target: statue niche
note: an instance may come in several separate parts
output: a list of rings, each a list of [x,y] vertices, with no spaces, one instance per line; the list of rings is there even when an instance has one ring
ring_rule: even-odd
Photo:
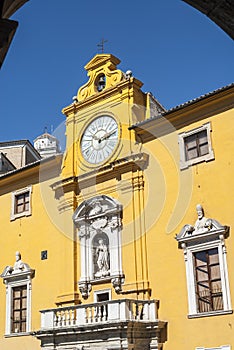
[[[111,282],[117,294],[121,291],[121,286],[124,282],[124,275],[122,269],[121,244],[122,214],[122,206],[118,201],[105,195],[101,195],[87,200],[81,203],[76,210],[73,216],[73,220],[78,232],[80,243],[80,251],[81,273],[79,284],[79,288],[81,293],[84,298],[88,298],[90,292],[92,288],[92,284],[105,282],[103,283]]]
[[[110,272],[109,248],[109,242],[108,237],[106,234],[102,233],[96,235],[93,240],[93,256],[94,274],[94,278],[100,278],[109,276]]]

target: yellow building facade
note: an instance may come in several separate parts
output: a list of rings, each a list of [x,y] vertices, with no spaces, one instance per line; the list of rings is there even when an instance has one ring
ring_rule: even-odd
[[[232,307],[234,285],[232,261],[233,252],[232,231],[233,224],[232,203],[234,192],[232,177],[234,166],[232,158],[234,122],[233,117],[233,85],[225,87],[167,111],[151,94],[142,92],[142,84],[129,70],[125,73],[118,69],[119,60],[111,54],[97,54],[86,66],[88,82],[80,87],[73,103],[63,109],[66,120],[66,149],[64,154],[38,160],[23,167],[1,174],[1,218],[2,226],[0,263],[2,282],[0,286],[0,349],[44,349],[48,350],[83,349],[105,350],[194,349],[231,350],[233,345],[233,331],[234,321]]]

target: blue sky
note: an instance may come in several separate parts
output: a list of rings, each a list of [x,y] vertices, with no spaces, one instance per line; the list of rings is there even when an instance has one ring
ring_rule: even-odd
[[[232,39],[204,15],[180,0],[158,0],[130,1],[91,0],[87,1],[75,0],[60,1],[46,0],[31,0],[11,17],[20,23],[0,73],[1,119],[0,141],[28,139],[32,142],[47,127],[49,131],[58,127],[64,120],[61,110],[71,102],[79,87],[87,81],[86,73],[83,67],[98,51],[97,45],[103,37],[108,41],[105,46],[105,53],[111,53],[121,60],[119,68],[124,71],[131,69],[134,76],[144,82],[143,91],[150,91],[166,108],[170,108],[233,82],[234,60],[234,48]]]

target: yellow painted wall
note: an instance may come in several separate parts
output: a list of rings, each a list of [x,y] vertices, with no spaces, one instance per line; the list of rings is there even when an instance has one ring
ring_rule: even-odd
[[[230,226],[230,235],[225,241],[227,252],[228,269],[232,304],[234,287],[233,270],[233,242],[232,231],[234,220],[232,211],[234,191],[232,176],[234,172],[234,165],[232,160],[234,121],[234,110],[229,110],[224,112],[191,124],[177,131],[171,137],[174,141],[174,146],[177,150],[175,158],[177,163],[177,168],[171,157],[171,152],[161,152],[165,145],[169,145],[170,141],[163,138],[146,145],[159,161],[161,167],[159,173],[150,174],[151,168],[147,169],[149,179],[155,176],[155,193],[157,193],[157,177],[164,175],[166,195],[162,193],[158,196],[165,196],[165,201],[161,207],[162,211],[159,218],[147,234],[149,270],[149,278],[153,292],[153,296],[160,300],[159,318],[168,321],[168,341],[165,345],[165,349],[194,349],[198,347],[215,347],[227,344],[234,345],[233,331],[234,315],[223,315],[188,319],[187,291],[186,278],[183,250],[179,249],[175,237],[185,224],[194,224],[197,218],[196,209],[196,204],[201,203],[204,208],[206,217],[218,220],[221,224]],[[212,145],[215,155],[215,160],[194,165],[188,169],[182,171],[178,170],[178,148],[175,137],[177,133],[191,130],[200,126],[206,122],[212,122]],[[170,232],[166,231],[177,200],[180,204],[177,213],[179,222]],[[153,221],[154,212],[146,211],[146,221]],[[183,190],[181,202],[179,198],[181,186]],[[184,194],[188,196],[188,204],[183,198]],[[183,172],[184,178],[179,178]]]
[[[50,210],[45,206],[49,204],[48,192],[49,190],[54,198],[52,190],[47,187],[51,180],[42,180],[43,174],[41,174],[39,183],[37,169],[33,169],[26,181],[22,175],[18,174],[9,185],[2,186],[1,205],[4,209],[1,214],[2,230],[0,237],[0,243],[2,250],[0,261],[1,274],[5,266],[9,265],[13,266],[15,261],[15,252],[20,250],[22,257],[22,261],[30,265],[31,269],[35,269],[35,276],[32,280],[32,315],[31,330],[36,332],[40,327],[40,315],[39,310],[56,307],[55,302],[58,296],[74,292],[74,262],[73,264],[74,245],[72,237],[72,225],[67,226],[67,235],[59,229],[55,218],[54,223]],[[0,287],[1,303],[0,307],[2,316],[0,319],[0,349],[11,349],[22,345],[22,349],[34,349],[40,348],[39,342],[30,336],[19,337],[15,336],[4,339],[5,329],[5,287],[1,280]],[[32,184],[32,216],[19,218],[10,222],[11,200],[11,191],[25,187],[27,181],[28,185]],[[41,260],[41,251],[48,250],[48,260]],[[53,182],[56,174],[51,173]]]

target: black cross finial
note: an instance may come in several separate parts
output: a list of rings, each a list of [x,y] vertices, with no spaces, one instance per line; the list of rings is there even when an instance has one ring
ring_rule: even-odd
[[[102,39],[101,40],[101,41],[98,45],[97,43],[98,50],[102,51],[100,52],[103,53],[104,53],[104,44],[109,41]]]

